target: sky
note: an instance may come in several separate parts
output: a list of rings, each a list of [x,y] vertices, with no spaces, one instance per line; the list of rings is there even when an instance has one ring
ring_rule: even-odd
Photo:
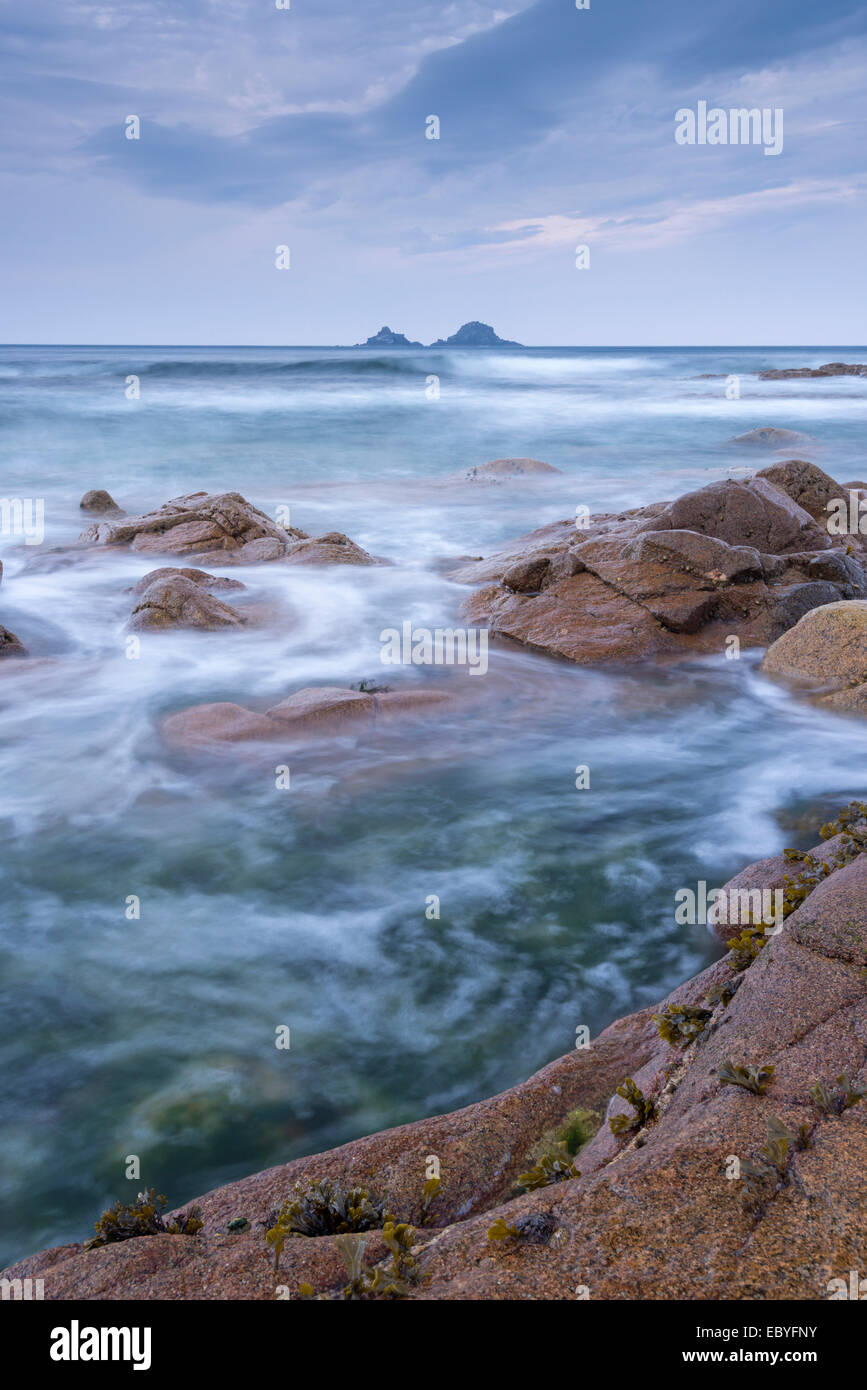
[[[352,344],[387,326],[427,343],[476,318],[529,345],[854,344],[864,343],[867,135],[867,7],[862,0],[596,0],[581,10],[570,0],[290,0],[161,0],[0,0],[0,341],[45,343]],[[755,144],[679,144],[675,115],[709,107],[782,110],[783,148],[774,156]],[[276,266],[279,246],[289,247],[289,269]],[[139,139],[127,138],[130,115],[139,118]]]

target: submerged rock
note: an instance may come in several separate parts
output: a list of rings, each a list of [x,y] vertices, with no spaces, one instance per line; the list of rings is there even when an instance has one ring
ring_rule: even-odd
[[[290,734],[298,732],[344,733],[373,725],[377,699],[372,695],[336,687],[316,687],[298,691],[267,711],[268,716]]]
[[[234,704],[207,704],[194,706],[167,717],[162,724],[162,733],[168,742],[179,745],[202,744],[253,739],[314,741],[320,738],[339,737],[371,731],[380,721],[400,716],[421,716],[431,709],[451,703],[452,698],[447,692],[431,689],[385,690],[375,693],[340,687],[321,686],[301,689],[261,714]]]
[[[756,428],[744,434],[734,437],[732,443],[749,446],[766,447],[777,449],[786,447],[804,442],[805,436],[797,432],[785,429],[766,426]]]
[[[162,724],[163,735],[171,743],[183,745],[190,744],[236,742],[260,739],[277,739],[281,736],[279,726],[265,715],[258,714],[232,702],[218,702],[194,706],[167,717]]]
[[[867,364],[828,363],[814,369],[810,368],[770,369],[763,370],[758,373],[759,378],[763,380],[775,380],[809,378],[820,378],[838,376],[867,376]]]
[[[454,476],[463,481],[474,481],[525,480],[544,475],[562,475],[562,470],[545,462],[531,458],[506,458],[491,461],[481,465],[473,466]]]

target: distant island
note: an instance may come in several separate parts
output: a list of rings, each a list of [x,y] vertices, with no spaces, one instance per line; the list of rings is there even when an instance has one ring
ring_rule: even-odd
[[[368,338],[364,344],[358,344],[357,346],[377,347],[381,346],[394,347],[421,348],[425,345],[421,343],[408,340],[404,334],[394,332],[387,326],[383,326],[378,333]]]
[[[491,326],[477,321],[472,321],[465,324],[454,334],[446,339],[438,339],[431,347],[453,346],[464,347],[522,347],[521,343],[501,339]],[[361,347],[389,347],[422,348],[422,343],[408,340],[404,334],[395,332],[387,326],[383,326],[378,333],[368,338],[365,343],[355,345]]]
[[[499,338],[492,327],[478,321],[473,321],[463,325],[457,333],[446,339],[439,339],[430,346],[436,347],[447,346],[476,347],[520,347],[524,345],[516,342]]]

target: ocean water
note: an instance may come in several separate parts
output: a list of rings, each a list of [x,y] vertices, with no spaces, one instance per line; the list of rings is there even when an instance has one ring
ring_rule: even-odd
[[[0,495],[45,500],[44,543],[1,535],[0,621],[28,646],[31,660],[0,665],[0,1265],[44,1245],[85,1237],[104,1206],[152,1184],[176,1205],[225,1180],[386,1127],[461,1106],[513,1084],[573,1046],[578,1026],[593,1030],[657,998],[720,954],[705,929],[674,924],[674,892],[701,879],[718,886],[747,861],[814,840],[811,827],[863,788],[867,723],[813,708],[761,677],[757,653],[660,669],[582,670],[517,650],[492,650],[487,676],[447,673],[458,701],[437,720],[291,752],[291,790],[276,790],[273,750],[232,747],[219,755],[181,755],[161,742],[159,720],[193,702],[228,699],[262,709],[307,684],[423,680],[425,671],[382,668],[379,632],[407,620],[430,627],[453,625],[467,591],[442,576],[445,557],[487,554],[502,541],[586,506],[607,512],[660,499],[797,453],[844,481],[865,476],[866,380],[758,381],[758,369],[864,359],[865,348],[570,349],[391,351],[323,348],[0,348]],[[238,599],[252,619],[242,633],[148,635],[138,662],[124,656],[131,583],[162,561],[105,553],[54,564],[45,553],[79,534],[81,493],[103,486],[131,513],[195,490],[238,490],[266,512],[288,504],[293,523],[314,534],[339,529],[391,564],[378,568],[303,569],[270,565],[224,571],[248,586]],[[490,486],[454,480],[464,469],[501,457],[537,457],[562,471],[534,481]],[[781,455],[732,443],[733,437],[764,424],[802,432],[804,441]],[[575,768],[590,765],[591,790],[575,790]],[[140,1156],[141,1179],[125,1178],[127,1156]],[[740,377],[740,399],[725,398],[727,375]],[[128,896],[141,899],[140,920],[126,919]],[[275,1048],[276,1029],[291,1029],[291,1048]],[[440,898],[440,919],[425,916],[429,896]]]

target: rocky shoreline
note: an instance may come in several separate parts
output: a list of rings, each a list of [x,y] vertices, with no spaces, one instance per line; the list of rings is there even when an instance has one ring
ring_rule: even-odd
[[[721,891],[747,901],[747,913],[714,927],[728,954],[651,1008],[626,1016],[518,1086],[454,1112],[372,1135],[228,1184],[197,1199],[194,1230],[136,1234],[136,1238],[47,1249],[2,1271],[4,1280],[43,1279],[46,1299],[234,1299],[392,1297],[426,1300],[573,1299],[825,1299],[850,1270],[867,1268],[867,1197],[862,1180],[867,1143],[867,804],[844,810],[811,852],[793,852],[749,866]],[[583,664],[678,660],[766,646],[765,672],[844,712],[867,712],[867,541],[857,528],[836,535],[826,523],[835,500],[867,497],[864,483],[840,484],[808,461],[792,460],[762,470],[747,482],[718,482],[671,502],[546,526],[485,559],[451,563],[450,578],[475,590],[463,604],[466,618],[498,640]],[[197,566],[383,564],[338,531],[314,537],[274,522],[237,493],[183,497],[143,516],[127,517],[106,493],[91,493],[82,506],[100,516],[73,547],[30,562],[55,565],[107,548],[181,560],[148,573],[133,588],[128,630],[243,628],[246,617],[232,602],[245,585]],[[393,713],[432,718],[454,695],[431,686],[412,691],[306,687],[263,712],[228,704],[189,707],[164,719],[161,732],[168,743],[230,743],[279,737],[328,738],[368,730]],[[287,1235],[275,1266],[273,1233],[293,1196],[323,1233]],[[327,1190],[342,1211],[353,1189],[362,1189],[375,1218],[339,1229],[320,1199]],[[0,627],[0,656],[27,656],[18,639]],[[785,906],[779,919],[766,916],[766,895],[779,893]]]
[[[867,1268],[867,1194],[862,1179],[867,1150],[867,805],[852,806],[814,851],[754,864],[728,886],[729,891],[787,881],[787,916],[779,931],[749,931],[725,957],[651,1007],[615,1022],[596,1038],[504,1093],[454,1112],[353,1141],[337,1149],[249,1176],[210,1192],[193,1204],[203,1227],[195,1234],[146,1235],[89,1249],[73,1244],[41,1252],[2,1272],[5,1279],[43,1279],[46,1299],[258,1299],[347,1296],[346,1242],[337,1234],[286,1238],[276,1267],[266,1235],[286,1199],[313,1194],[325,1179],[337,1193],[363,1187],[378,1209],[412,1225],[410,1276],[400,1296],[419,1300],[584,1299],[828,1299],[850,1270]],[[391,1269],[383,1221],[365,1232],[362,1269]],[[426,1206],[424,1192],[434,1159],[442,1184]]]

